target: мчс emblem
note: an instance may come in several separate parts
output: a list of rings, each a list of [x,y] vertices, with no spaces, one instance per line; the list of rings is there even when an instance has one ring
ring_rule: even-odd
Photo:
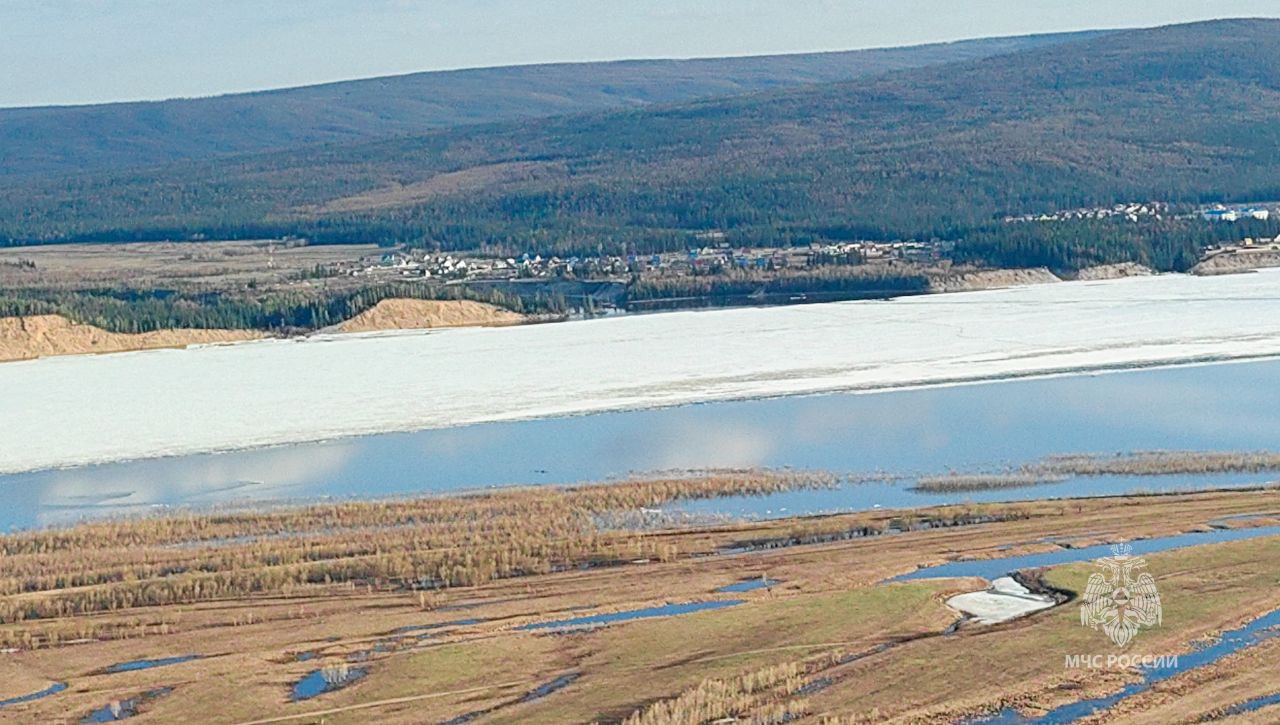
[[[1132,548],[1126,544],[1112,546],[1112,555],[1098,560],[1097,565],[1104,571],[1091,574],[1084,594],[1080,612],[1082,625],[1096,629],[1100,627],[1118,647],[1125,647],[1143,627],[1159,626],[1162,621],[1162,605],[1154,579],[1150,573],[1135,574],[1136,570],[1146,566],[1146,560],[1131,555]]]

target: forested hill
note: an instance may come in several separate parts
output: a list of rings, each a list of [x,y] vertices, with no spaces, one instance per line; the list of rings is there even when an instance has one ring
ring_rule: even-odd
[[[351,141],[422,132],[453,126],[665,103],[812,83],[840,81],[896,70],[983,57],[1087,37],[1097,33],[1072,33],[979,40],[901,48],[844,52],[679,61],[637,61],[505,67],[445,72],[430,72],[208,98],[67,107],[0,109],[0,176],[143,166],[231,153],[280,149],[309,143]]]
[[[254,156],[126,174],[76,177],[0,192],[0,232],[18,239],[105,239],[303,234],[319,241],[407,241],[444,247],[568,251],[681,249],[697,230],[724,229],[737,244],[805,242],[813,238],[938,237],[1023,250],[1023,262],[1061,241],[1026,232],[1011,238],[1001,215],[1136,200],[1186,201],[1280,199],[1280,22],[1243,19],[1130,31],[989,58],[892,73],[857,81],[667,106],[443,131],[418,137]],[[1185,264],[1186,250],[1165,250],[1159,265]],[[1099,244],[1128,245],[1120,233],[1103,230]]]

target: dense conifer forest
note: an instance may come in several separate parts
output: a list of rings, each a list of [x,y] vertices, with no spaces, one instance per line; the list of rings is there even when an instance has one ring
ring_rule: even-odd
[[[626,109],[460,126],[423,134],[323,144],[126,169],[7,177],[0,181],[0,245],[171,240],[302,238],[313,244],[368,243],[497,255],[638,255],[686,250],[714,231],[733,247],[796,247],[852,240],[945,242],[952,262],[995,267],[1041,267],[1067,272],[1104,263],[1137,262],[1165,272],[1189,270],[1211,244],[1280,236],[1275,220],[1219,224],[1200,219],[1196,210],[1213,203],[1246,204],[1280,199],[1280,20],[1230,20],[1074,37],[1010,48],[1011,52],[899,69],[847,80]],[[0,314],[56,310],[118,330],[187,325],[316,329],[363,309],[392,291],[371,290],[316,297],[222,295],[214,298],[162,290],[28,293],[0,300]],[[679,296],[825,291],[844,294],[907,293],[924,288],[923,276],[831,272],[785,273],[765,281],[743,274],[638,281],[627,292],[633,301]],[[1155,216],[1012,222],[1007,218],[1154,200],[1168,212]],[[560,299],[487,300],[558,311]],[[430,287],[394,291],[403,296],[441,294]]]
[[[62,315],[82,324],[90,324],[115,332],[133,333],[176,328],[267,330],[284,334],[318,330],[352,318],[383,300],[395,298],[428,299],[468,299],[494,304],[517,311],[550,314],[563,313],[566,309],[565,300],[551,295],[541,296],[529,301],[497,290],[480,291],[458,286],[444,287],[387,283],[352,291],[335,292],[279,293],[257,296],[216,293],[199,294],[165,289],[30,290],[0,292],[0,317],[51,314]]]

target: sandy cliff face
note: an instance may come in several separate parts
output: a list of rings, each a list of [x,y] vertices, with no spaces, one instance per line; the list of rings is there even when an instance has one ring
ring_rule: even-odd
[[[512,325],[528,321],[525,316],[493,305],[467,300],[443,300],[385,299],[365,312],[337,326],[336,330],[342,332],[362,332],[398,329],[417,329],[447,327]]]
[[[1121,263],[1097,266],[1080,270],[1074,278],[1081,281],[1104,280],[1115,279],[1138,276],[1148,276],[1156,273],[1152,269],[1136,263],[1127,262]]]
[[[1194,274],[1205,276],[1246,272],[1258,269],[1280,266],[1280,251],[1267,251],[1254,251],[1225,254],[1219,254],[1199,263],[1190,271]]]
[[[209,330],[189,329],[167,330],[136,334],[113,333],[94,326],[78,324],[57,314],[21,317],[0,317],[0,361],[20,360],[55,355],[117,352],[146,349],[180,347],[196,344],[249,340],[263,337],[263,333],[249,330]]]
[[[0,362],[31,359],[45,356],[117,352],[161,348],[179,348],[191,345],[259,339],[267,335],[262,331],[214,329],[174,329],[135,334],[114,333],[91,325],[79,324],[59,315],[36,315],[23,317],[0,317]],[[528,321],[526,316],[488,304],[470,301],[432,301],[405,299],[393,299],[383,301],[364,313],[337,326],[334,330],[341,332],[360,332],[381,330],[447,327],[513,325]]]
[[[936,277],[931,281],[930,292],[958,292],[993,289],[1060,282],[1065,281],[1046,268],[1027,268],[1023,269],[998,269],[959,271]],[[1083,269],[1066,279],[1082,281],[1104,280],[1153,275],[1154,271],[1147,267],[1134,263],[1118,263]]]
[[[977,270],[950,274],[931,280],[930,291],[937,292],[956,292],[982,290],[1061,282],[1059,278],[1045,268],[1031,268],[1027,269],[1005,269]]]

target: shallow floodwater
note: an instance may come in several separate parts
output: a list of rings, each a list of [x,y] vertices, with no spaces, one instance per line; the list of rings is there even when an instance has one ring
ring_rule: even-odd
[[[29,702],[53,695],[65,691],[68,686],[66,683],[55,683],[44,690],[21,696],[0,700],[0,708],[12,705]]]
[[[108,674],[137,671],[169,666],[198,659],[200,655],[186,655],[166,658],[138,660],[114,664],[106,668],[104,672]]]
[[[895,577],[893,581],[965,577],[980,577],[993,580],[1019,570],[1056,566],[1062,564],[1093,560],[1110,554],[1110,544],[1103,544],[1086,547],[1061,549],[1046,552],[991,559],[956,561],[919,569],[913,572]],[[1280,536],[1280,526],[1249,528],[1223,529],[1128,541],[1133,555],[1140,556],[1186,547],[1244,540],[1269,536]]]
[[[753,466],[809,468],[861,473],[926,474],[1020,464],[1056,453],[1162,449],[1241,450],[1275,449],[1280,434],[1280,360],[1159,369],[863,394],[832,394],[717,403],[477,425],[218,454],[198,455],[0,476],[0,530],[70,522],[86,517],[145,512],[156,507],[305,501],[396,496],[514,484],[561,483],[600,479],[662,469]],[[910,481],[856,484],[833,491],[798,491],[763,499],[739,498],[690,504],[684,509],[768,516],[820,511],[931,505],[939,503],[1100,494],[1267,482],[1280,474],[1082,479],[1024,489],[946,494],[909,492]]]
[[[1246,701],[1226,708],[1223,713],[1223,718],[1231,717],[1258,710],[1276,705],[1280,705],[1280,692],[1258,697]]]
[[[541,684],[521,697],[518,702],[525,703],[536,701],[556,692],[568,686],[581,677],[581,673],[570,673],[558,677],[548,682]]]
[[[1187,671],[1212,664],[1225,657],[1280,635],[1280,610],[1273,610],[1239,628],[1225,632],[1210,643],[1178,656],[1176,666],[1143,669],[1144,681],[1129,685],[1112,695],[1069,703],[1036,718],[1026,718],[1013,709],[1007,709],[990,717],[966,721],[971,725],[1065,725],[1108,710],[1124,700],[1148,690],[1155,684]],[[958,561],[924,568],[892,579],[898,581],[976,576],[992,580],[1022,569],[1046,567],[1095,559],[1110,554],[1110,545],[1093,546],[985,560]],[[1139,556],[1185,547],[1280,535],[1280,527],[1260,527],[1248,529],[1220,529],[1129,542],[1132,554]],[[1238,705],[1233,714],[1259,709],[1280,701],[1278,695],[1258,698]]]
[[[1178,656],[1177,666],[1143,669],[1144,680],[1127,686],[1113,695],[1080,701],[1061,706],[1037,718],[1025,718],[1013,710],[1006,710],[993,717],[972,721],[973,725],[1065,725],[1109,710],[1124,700],[1149,690],[1155,684],[1169,679],[1185,672],[1212,664],[1226,657],[1280,635],[1280,610],[1273,610],[1241,627],[1224,633],[1207,645]],[[1230,713],[1237,714],[1266,706],[1269,699],[1274,703],[1274,698],[1261,698],[1244,704],[1249,707]]]
[[[329,673],[322,669],[312,671],[293,685],[291,697],[293,701],[300,701],[313,698],[325,693],[345,687],[362,678],[367,674],[367,669],[349,668]]]
[[[168,686],[147,691],[136,697],[114,701],[94,710],[88,715],[81,719],[81,725],[112,722],[131,718],[137,716],[139,708],[143,703],[149,702],[164,696],[173,691]]]

